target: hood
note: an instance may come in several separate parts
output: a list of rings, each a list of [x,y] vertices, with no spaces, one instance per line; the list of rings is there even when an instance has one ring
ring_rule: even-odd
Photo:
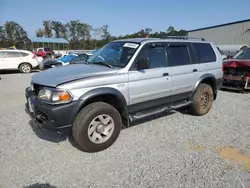
[[[250,58],[249,60],[237,59],[227,59],[229,60],[224,60],[223,65],[223,67],[235,67],[233,68],[238,67],[250,67]]]
[[[109,68],[104,66],[98,65],[97,65],[76,64],[73,65],[65,66],[48,69],[39,73],[35,74],[32,78],[32,82],[42,85],[51,87],[55,87],[60,84],[71,81],[79,79],[87,78],[97,76],[108,74],[112,74],[116,73],[119,69],[113,68]]]

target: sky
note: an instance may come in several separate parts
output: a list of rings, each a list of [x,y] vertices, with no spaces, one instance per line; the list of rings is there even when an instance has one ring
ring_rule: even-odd
[[[173,26],[177,30],[181,29],[190,30],[210,26],[237,21],[246,19],[250,19],[250,0],[240,0],[236,1],[230,0],[143,0],[129,0],[125,1],[119,0],[92,0],[88,1],[84,0],[44,0],[40,1],[32,0],[1,0],[0,5],[0,25],[3,25],[7,21],[16,21],[27,31],[29,36],[35,36],[36,29],[43,28],[42,21],[45,20],[53,20],[65,23],[71,20],[78,20],[91,25],[95,28],[100,27],[106,23],[109,27],[109,32],[114,36],[129,34],[134,33],[143,28],[152,28],[153,32],[166,31],[169,26]]]

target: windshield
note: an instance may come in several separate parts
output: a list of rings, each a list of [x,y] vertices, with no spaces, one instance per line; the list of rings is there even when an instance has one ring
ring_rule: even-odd
[[[74,54],[70,54],[65,56],[64,56],[58,59],[61,61],[65,63],[72,61],[74,57],[78,56]]]
[[[239,52],[235,55],[234,54],[233,59],[250,59],[250,48],[247,48]]]
[[[97,63],[102,62],[110,65],[116,67],[125,67],[139,46],[140,45],[136,43],[124,42],[110,42],[104,46],[91,56],[87,61],[90,63]]]

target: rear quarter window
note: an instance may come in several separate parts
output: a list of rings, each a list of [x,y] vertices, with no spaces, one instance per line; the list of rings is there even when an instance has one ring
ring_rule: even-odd
[[[197,56],[199,64],[200,63],[204,63],[215,62],[217,60],[216,55],[211,45],[212,44],[206,43],[192,43],[193,46]]]

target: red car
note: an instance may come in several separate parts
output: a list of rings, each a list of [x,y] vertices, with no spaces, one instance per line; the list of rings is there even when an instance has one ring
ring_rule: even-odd
[[[47,58],[51,58],[54,53],[54,51],[50,48],[38,48],[36,49],[32,52],[38,56],[44,57]]]
[[[245,49],[239,52],[230,59],[226,60],[224,60],[223,65],[224,75],[224,79],[223,83],[222,88],[228,89],[239,90],[250,90],[250,48],[245,48]]]

